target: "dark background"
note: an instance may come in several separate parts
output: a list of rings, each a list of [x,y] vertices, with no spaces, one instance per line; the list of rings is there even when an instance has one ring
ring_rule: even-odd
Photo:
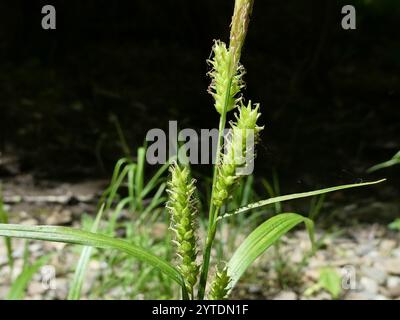
[[[177,120],[181,128],[217,128],[218,117],[207,89],[209,83],[206,60],[210,55],[213,39],[228,40],[229,26],[234,1],[210,0],[116,1],[92,0],[12,1],[0,2],[0,147],[3,154],[17,155],[21,172],[32,172],[37,176],[51,178],[79,178],[109,174],[115,161],[123,155],[115,126],[110,119],[116,116],[132,151],[143,142],[147,130],[157,127],[167,128],[169,120]],[[254,12],[242,59],[247,71],[245,97],[261,103],[265,127],[257,161],[256,177],[269,176],[275,167],[289,188],[304,190],[304,185],[313,187],[371,179],[365,172],[368,167],[388,159],[400,148],[400,3],[396,0],[369,1],[273,0],[255,0]],[[57,9],[57,30],[42,30],[41,25],[41,6],[52,3]],[[357,11],[357,30],[342,30],[341,25],[341,7],[346,4],[354,4]],[[392,169],[385,172],[385,176],[397,176]],[[211,168],[198,168],[208,174]]]

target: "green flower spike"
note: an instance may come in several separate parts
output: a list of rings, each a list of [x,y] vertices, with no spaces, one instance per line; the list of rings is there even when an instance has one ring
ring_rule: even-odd
[[[226,150],[218,169],[218,176],[215,189],[213,196],[213,202],[216,207],[220,208],[232,193],[235,186],[240,177],[237,173],[239,168],[246,166],[246,161],[254,161],[254,145],[247,146],[252,134],[254,139],[254,144],[258,141],[260,131],[264,128],[257,125],[257,121],[260,115],[259,110],[259,106],[257,103],[253,109],[250,100],[247,106],[242,103],[239,109],[239,115],[235,114],[236,122],[231,122],[231,127],[230,138],[227,142],[225,150]]]
[[[223,300],[227,298],[228,294],[228,287],[231,280],[227,273],[227,269],[226,267],[221,271],[217,271],[214,279],[211,285],[211,287],[209,295],[209,299],[212,300]]]
[[[223,113],[225,102],[227,100],[227,112],[235,108],[241,99],[239,94],[244,85],[242,78],[244,73],[244,69],[241,65],[233,66],[232,55],[227,48],[225,43],[221,41],[216,41],[213,47],[213,59],[208,61],[213,68],[209,73],[212,80],[209,90],[209,92],[213,97],[215,101],[215,109],[221,114]],[[229,88],[229,96],[226,98],[226,93]],[[230,88],[228,87],[230,82]]]
[[[197,281],[199,271],[199,267],[196,262],[197,250],[196,237],[195,233],[196,229],[196,224],[195,217],[197,212],[194,199],[195,185],[194,187],[195,180],[190,178],[190,173],[187,167],[181,168],[179,165],[175,164],[170,168],[171,178],[168,184],[168,189],[169,199],[167,207],[171,215],[171,229],[175,234],[175,242],[177,246],[177,255],[181,258],[181,263],[179,269],[184,277],[186,282],[188,292],[193,293],[193,288]]]

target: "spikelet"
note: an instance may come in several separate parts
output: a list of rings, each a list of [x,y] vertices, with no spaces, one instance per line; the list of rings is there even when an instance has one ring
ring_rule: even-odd
[[[213,48],[213,59],[208,61],[211,65],[212,69],[209,73],[212,80],[211,84],[209,88],[209,92],[213,97],[215,101],[214,105],[217,111],[222,114],[224,110],[225,101],[227,100],[227,107],[226,111],[228,112],[235,108],[241,98],[239,94],[244,85],[242,78],[244,73],[244,68],[238,64],[234,65],[232,55],[224,42],[220,41],[215,41]],[[226,98],[226,94],[229,89],[229,94]],[[228,87],[230,82],[230,88]]]
[[[230,37],[230,43],[229,47],[233,57],[233,64],[237,63],[240,59],[241,50],[247,33],[249,23],[253,8],[254,0],[236,0],[235,2],[234,13],[232,19]]]
[[[227,269],[226,267],[221,271],[217,271],[215,275],[215,277],[211,285],[211,287],[209,295],[209,300],[222,300],[227,299],[228,293],[228,287],[231,280],[227,273]]]
[[[250,139],[250,134],[254,134],[254,143],[256,143],[259,137],[259,133],[264,128],[257,125],[257,121],[260,115],[258,103],[253,109],[250,100],[246,107],[242,102],[239,111],[239,115],[235,114],[236,119],[235,123],[231,122],[231,127],[230,138],[226,144],[225,153],[222,158],[222,162],[219,164],[218,175],[213,196],[213,203],[216,207],[220,208],[232,193],[237,181],[241,177],[237,175],[237,169],[246,165],[246,159],[252,161],[254,157],[254,146],[250,146],[250,150],[248,147],[248,139]]]
[[[195,217],[197,212],[194,199],[195,185],[194,187],[195,180],[190,178],[190,173],[187,167],[181,168],[179,165],[175,164],[170,167],[171,177],[168,186],[168,191],[169,199],[167,207],[171,215],[171,228],[175,234],[175,242],[177,246],[177,255],[181,258],[181,263],[178,267],[185,279],[188,292],[193,292],[193,288],[197,281],[199,271],[199,267],[196,262],[197,251],[196,236],[196,224]]]

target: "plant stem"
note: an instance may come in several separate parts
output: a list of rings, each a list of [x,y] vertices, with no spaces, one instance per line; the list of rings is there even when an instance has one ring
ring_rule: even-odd
[[[215,236],[217,223],[216,219],[217,219],[220,208],[216,207],[214,209],[213,200],[213,195],[215,191],[215,187],[217,179],[218,171],[218,166],[220,162],[221,156],[221,151],[226,121],[227,107],[229,99],[232,80],[232,76],[230,76],[227,86],[227,88],[225,96],[224,109],[220,117],[220,118],[217,147],[216,151],[216,155],[213,174],[213,179],[209,213],[209,217],[208,232],[206,240],[205,249],[204,253],[199,285],[198,295],[198,299],[202,300],[204,297],[207,281],[209,266],[210,259],[212,246]]]
[[[215,237],[216,229],[216,223],[212,222],[211,223],[213,224],[209,224],[208,231],[203,259],[203,263],[201,273],[198,294],[198,299],[203,301],[207,282],[209,266],[211,254],[212,245]]]
[[[252,11],[254,0],[235,0],[234,15],[233,13],[230,36],[230,44],[229,48],[230,56],[228,80],[225,92],[224,107],[220,117],[218,138],[216,156],[213,173],[213,178],[211,200],[209,211],[209,220],[208,229],[199,284],[198,295],[198,299],[204,299],[205,289],[206,289],[209,267],[212,245],[214,240],[217,227],[217,220],[220,208],[213,205],[213,197],[218,174],[218,167],[220,164],[222,143],[224,135],[224,131],[226,124],[226,117],[232,83],[233,78],[237,71],[237,67],[240,59],[241,51],[247,31],[250,17]]]

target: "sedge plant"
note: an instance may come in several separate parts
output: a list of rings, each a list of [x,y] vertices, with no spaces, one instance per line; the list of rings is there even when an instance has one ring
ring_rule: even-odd
[[[396,165],[400,165],[400,151],[398,151],[392,158],[384,162],[375,165],[368,169],[367,172],[371,173],[380,170],[388,168]],[[393,230],[400,230],[400,218],[396,218],[394,221],[389,224],[389,228]]]
[[[57,226],[30,226],[14,224],[0,224],[0,236],[62,242],[92,247],[118,250],[150,266],[178,285],[183,299],[226,299],[241,277],[252,263],[282,236],[300,223],[305,223],[313,242],[313,220],[295,213],[279,213],[263,222],[252,231],[235,251],[228,262],[212,260],[218,226],[224,219],[254,211],[267,206],[298,198],[310,197],[339,190],[375,184],[382,181],[346,185],[308,192],[274,197],[245,205],[233,210],[227,209],[236,190],[243,182],[243,177],[248,165],[254,161],[255,146],[264,128],[259,122],[262,109],[260,105],[245,100],[242,94],[244,69],[240,61],[253,7],[253,0],[236,0],[231,25],[229,44],[219,40],[214,43],[212,57],[209,62],[212,69],[209,74],[211,78],[210,92],[214,100],[214,106],[219,116],[219,131],[212,182],[210,203],[202,208],[208,207],[208,220],[204,242],[200,241],[198,231],[199,208],[196,196],[196,183],[188,166],[175,161],[170,167],[170,178],[168,184],[168,200],[166,207],[170,217],[170,226],[177,259],[171,261],[154,253],[154,251],[138,243],[118,238],[114,232],[89,231]],[[150,210],[143,200],[148,190],[143,184],[143,178],[131,171],[142,172],[143,162],[123,170],[124,175],[134,183],[125,204],[136,210]],[[228,112],[235,113],[235,120],[229,122],[230,131],[226,140],[224,134],[228,121]],[[112,199],[115,192],[115,184],[120,183],[117,176],[115,182],[107,192],[108,199]],[[112,200],[105,202],[104,210],[108,210],[112,204]],[[86,265],[86,259],[82,258],[82,265]]]

